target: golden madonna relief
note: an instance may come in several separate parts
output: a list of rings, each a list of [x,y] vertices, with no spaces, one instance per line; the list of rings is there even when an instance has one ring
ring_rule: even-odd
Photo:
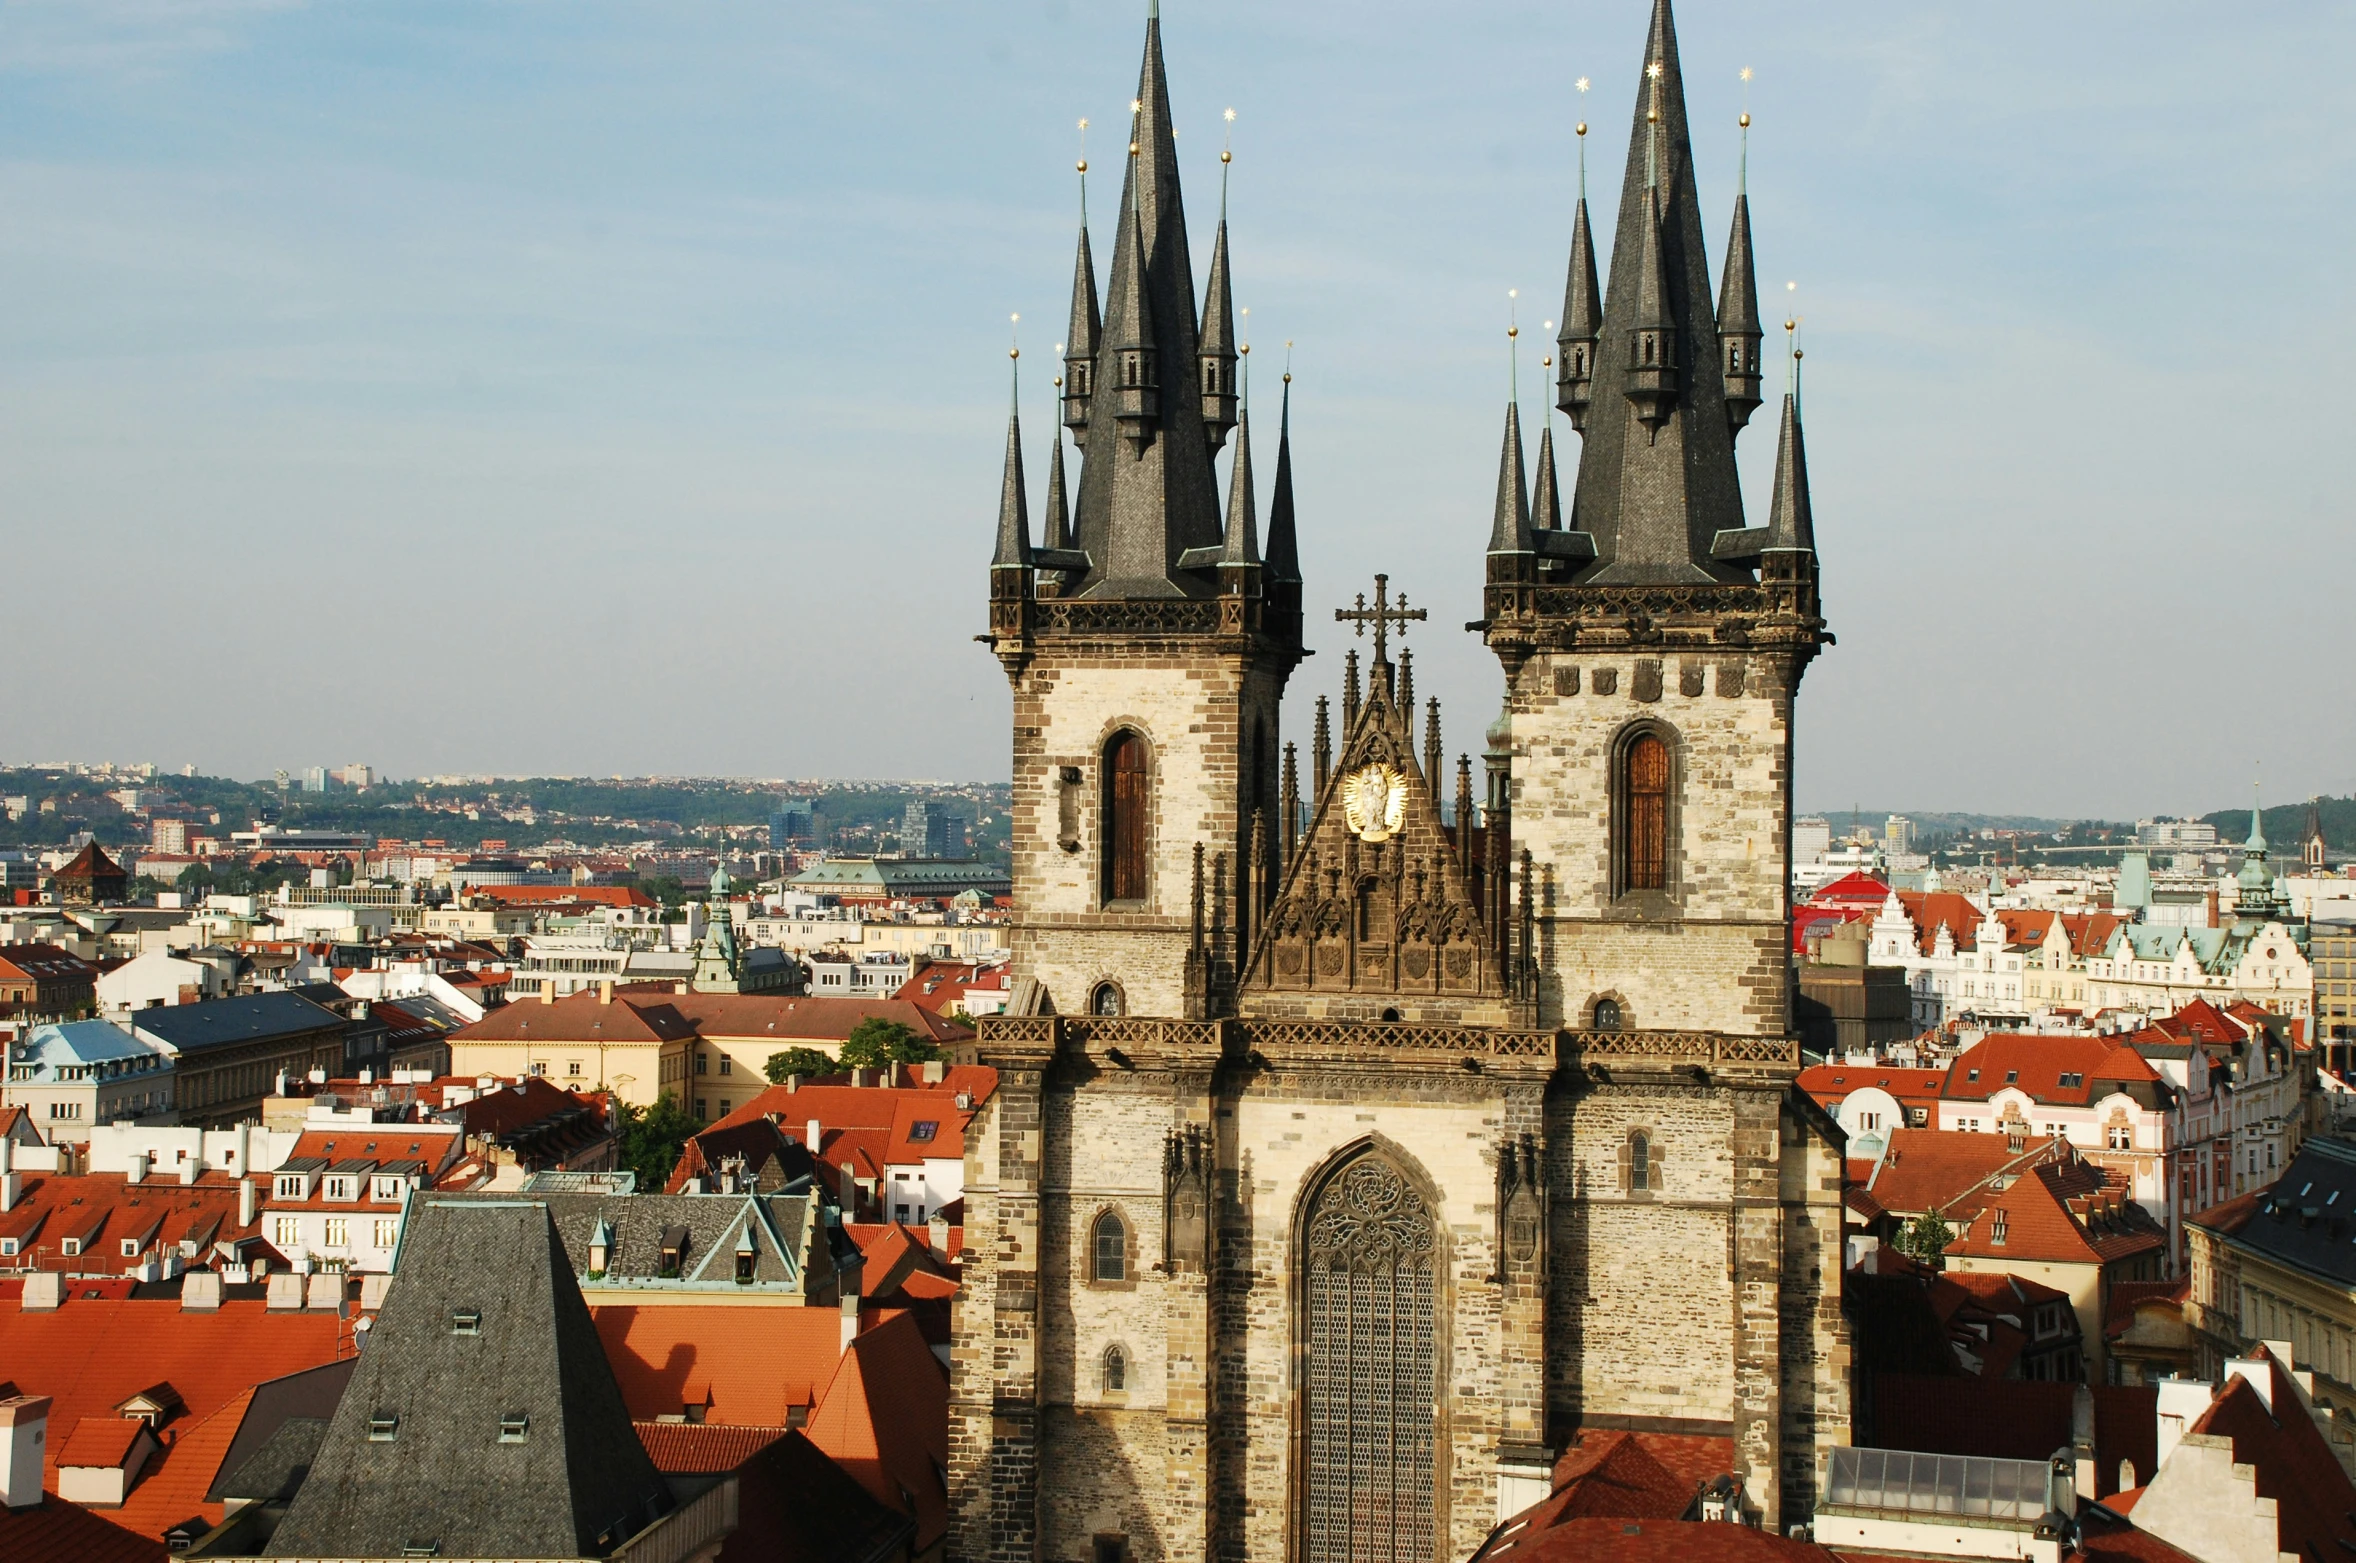
[[[1404,775],[1391,764],[1376,762],[1353,773],[1343,782],[1342,799],[1346,821],[1352,833],[1365,842],[1380,844],[1399,831],[1404,821],[1407,792]]]

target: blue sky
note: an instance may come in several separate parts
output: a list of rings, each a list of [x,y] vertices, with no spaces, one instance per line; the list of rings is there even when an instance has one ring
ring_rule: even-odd
[[[1076,213],[1074,120],[1118,126],[1135,83],[1141,4],[864,5],[19,0],[0,6],[0,497],[12,543],[5,759],[133,758],[242,774],[357,759],[394,771],[1004,776],[1008,692],[980,630],[1004,419],[1007,314],[1024,314],[1035,494],[1052,425],[1044,365],[1063,318]],[[1840,637],[1802,690],[1801,803],[2122,815],[2230,803],[2262,761],[2269,799],[2356,787],[2346,426],[2356,326],[2344,304],[2356,11],[2319,5],[1683,3],[1678,19],[1714,268],[1733,191],[1741,66],[1753,67],[1751,193],[1763,280],[1807,317],[1810,452],[1828,612]],[[1222,109],[1235,107],[1234,266],[1262,371],[1294,341],[1297,484],[1313,622],[1383,567],[1434,615],[1411,642],[1463,748],[1496,709],[1497,668],[1472,636],[1505,382],[1506,289],[1535,324],[1560,300],[1582,116],[1599,193],[1616,189],[1648,6],[1169,3],[1164,24],[1198,257],[1207,264]],[[1342,640],[1327,621],[1287,703],[1297,726],[1338,679]],[[1772,441],[1753,432],[1745,473],[1762,494]]]

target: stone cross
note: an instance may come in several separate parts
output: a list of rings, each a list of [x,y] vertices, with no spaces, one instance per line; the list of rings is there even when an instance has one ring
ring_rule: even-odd
[[[1387,631],[1394,622],[1403,636],[1409,622],[1428,619],[1426,610],[1410,609],[1405,594],[1401,593],[1392,607],[1387,596],[1387,574],[1376,574],[1375,607],[1368,609],[1364,593],[1357,594],[1355,609],[1335,609],[1336,622],[1351,622],[1354,627],[1354,634],[1363,635],[1368,624],[1372,623],[1374,636],[1374,665],[1387,666]]]

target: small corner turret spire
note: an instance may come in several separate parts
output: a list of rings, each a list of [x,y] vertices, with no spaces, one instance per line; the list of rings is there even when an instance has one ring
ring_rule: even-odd
[[[1747,190],[1747,143],[1750,116],[1746,110],[1739,118],[1742,146],[1737,201],[1725,260],[1717,313],[1727,418],[1730,430],[1738,433],[1761,402],[1760,348],[1763,335],[1759,315]]]
[[[1223,595],[1258,595],[1262,566],[1256,518],[1256,504],[1249,443],[1248,414],[1244,412],[1236,424],[1229,499],[1222,548],[1218,564]]]
[[[1011,402],[997,541],[992,563],[993,596],[1028,595],[1030,589],[1031,553],[1019,417],[1019,345],[1010,347]],[[1011,593],[1003,589],[1019,584],[1020,591]]]
[[[1550,420],[1542,432],[1530,526],[1534,532],[1560,532],[1563,528],[1563,518]]]
[[[1796,319],[1786,322],[1793,343],[1789,357],[1789,387],[1784,398],[1777,459],[1767,532],[1766,552],[1814,555],[1812,514],[1800,410],[1800,360],[1804,356],[1796,344]]]
[[[1145,269],[1147,245],[1138,203],[1127,200],[1108,290],[1105,352],[1110,360],[1110,389],[1114,415],[1128,438],[1141,447],[1151,442],[1159,413],[1157,347]],[[1136,157],[1136,142],[1132,142],[1132,162]]]
[[[1087,427],[1102,325],[1087,222],[1085,133],[1089,122],[1083,117],[1078,123],[1082,139],[1081,154],[1077,162],[1080,184],[1081,213],[1069,320],[1064,353],[1065,370],[1062,393],[1063,423],[1078,432]]]
[[[1656,105],[1648,113],[1651,164],[1637,214],[1639,251],[1635,305],[1629,333],[1629,368],[1625,396],[1636,406],[1639,418],[1655,436],[1670,415],[1677,398],[1677,336],[1657,182],[1658,99],[1660,67],[1657,61],[1650,68]]]
[[[1558,335],[1557,406],[1569,417],[1574,431],[1584,431],[1592,397],[1596,347],[1603,321],[1602,299],[1586,197],[1585,142],[1586,122],[1577,124],[1580,158],[1580,185],[1561,328]]]
[[[1509,401],[1505,422],[1492,534],[1488,554],[1529,554],[1532,550],[1528,483],[1517,405]]]
[[[1237,422],[1236,378],[1238,357],[1230,275],[1227,218],[1227,170],[1231,163],[1231,148],[1222,147],[1222,202],[1197,348],[1200,402],[1207,442],[1212,453],[1216,454]],[[1235,111],[1226,110],[1227,120],[1231,126]]]

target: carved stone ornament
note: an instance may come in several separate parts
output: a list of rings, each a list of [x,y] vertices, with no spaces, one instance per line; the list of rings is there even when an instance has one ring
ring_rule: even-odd
[[[1344,780],[1342,798],[1346,820],[1351,832],[1363,841],[1376,845],[1389,840],[1404,822],[1407,794],[1405,779],[1398,769],[1386,763],[1368,764]]]
[[[1198,1127],[1168,1136],[1165,1153],[1167,1260],[1173,1269],[1202,1269],[1207,1252],[1209,1187],[1207,1139]]]
[[[1395,1169],[1379,1157],[1367,1156],[1346,1169],[1320,1194],[1307,1236],[1311,1265],[1318,1270],[1428,1270],[1433,1263],[1433,1226],[1420,1198]]]

